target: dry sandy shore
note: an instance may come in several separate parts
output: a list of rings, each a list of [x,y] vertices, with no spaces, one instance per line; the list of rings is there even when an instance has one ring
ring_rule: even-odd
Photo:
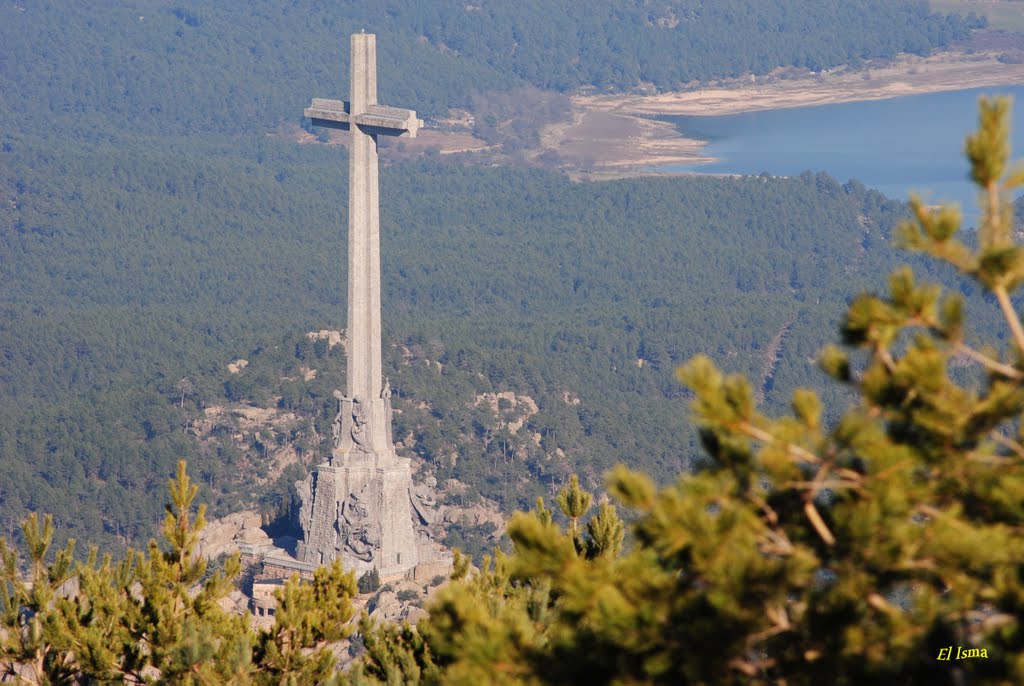
[[[548,126],[542,134],[542,148],[558,151],[566,166],[593,178],[636,175],[646,168],[707,160],[703,152],[704,142],[685,138],[670,124],[652,119],[658,116],[685,115],[715,115],[897,97],[906,95],[989,86],[1024,84],[1024,66],[999,63],[993,54],[945,53],[925,58],[908,56],[884,67],[858,70],[839,69],[824,73],[785,79],[777,74],[728,83],[721,87],[654,95],[607,95],[574,97],[573,120]]]

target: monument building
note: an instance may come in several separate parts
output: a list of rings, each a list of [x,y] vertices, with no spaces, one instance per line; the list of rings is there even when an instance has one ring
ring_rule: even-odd
[[[315,125],[345,130],[350,134],[348,255],[347,380],[345,392],[334,391],[338,402],[329,457],[304,481],[298,483],[302,537],[296,549],[300,562],[323,565],[337,559],[360,573],[376,568],[383,579],[406,576],[419,562],[417,533],[414,527],[410,460],[397,456],[392,437],[391,385],[382,377],[379,189],[377,140],[379,136],[414,136],[423,124],[414,111],[377,104],[375,35],[363,33],[351,35],[351,93],[349,101],[314,99],[305,113]]]

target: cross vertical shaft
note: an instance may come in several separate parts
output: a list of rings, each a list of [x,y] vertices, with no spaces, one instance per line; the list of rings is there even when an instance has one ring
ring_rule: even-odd
[[[380,397],[382,381],[381,348],[380,246],[378,157],[376,135],[365,131],[357,124],[351,130],[349,186],[348,327],[347,398],[369,401]],[[375,36],[371,34],[353,34],[351,38],[351,96],[349,114],[354,119],[376,104],[376,55]]]

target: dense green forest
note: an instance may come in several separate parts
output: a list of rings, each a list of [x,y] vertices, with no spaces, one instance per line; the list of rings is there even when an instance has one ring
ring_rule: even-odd
[[[361,29],[378,33],[381,98],[435,116],[469,105],[473,93],[529,84],[548,89],[631,89],[646,83],[667,90],[687,82],[771,71],[781,65],[823,69],[854,61],[905,52],[926,53],[965,36],[975,21],[929,13],[925,0],[778,0],[753,3],[742,0],[685,0],[637,3],[612,0],[570,3],[435,0],[415,3],[311,2],[307,0],[200,3],[145,0],[91,3],[50,0],[29,3],[0,1],[0,122],[68,137],[109,137],[125,130],[158,137],[169,132],[262,132],[301,119],[301,109],[311,96],[338,97],[347,91],[347,35]]]
[[[338,352],[307,341],[306,332],[343,326],[345,156],[336,146],[300,145],[266,134],[297,125],[310,95],[338,95],[346,90],[347,33],[363,28],[379,33],[380,97],[436,116],[471,101],[474,92],[522,86],[628,88],[647,81],[662,86],[791,64],[815,67],[905,50],[926,51],[966,32],[964,21],[926,14],[924,3],[874,1],[741,3],[589,4],[586,11],[529,4],[390,3],[369,10],[362,4],[111,2],[102,4],[0,1],[0,428],[0,536],[11,536],[26,511],[54,512],[60,536],[109,544],[149,537],[161,511],[160,489],[179,458],[187,457],[217,514],[251,504],[278,511],[287,506],[290,486],[318,456],[344,366]],[[467,168],[426,159],[383,169],[386,372],[396,388],[397,432],[441,479],[455,476],[509,508],[521,507],[577,470],[592,488],[607,467],[622,460],[667,481],[699,455],[672,368],[703,350],[755,378],[770,407],[795,385],[819,382],[812,361],[847,299],[901,258],[887,249],[892,228],[906,208],[862,187],[809,173],[793,179],[647,179],[590,185],[533,170]],[[301,446],[300,462],[279,473],[265,463],[268,437],[239,445],[229,425],[213,425],[211,442],[199,442],[193,430],[208,408],[229,403],[280,407],[296,413],[295,426],[272,439]],[[502,391],[531,398],[537,412],[506,402],[490,412],[477,397]],[[226,366],[239,357],[251,364],[236,375]]]
[[[820,70],[871,57],[891,57],[900,52],[926,53],[953,40],[965,38],[969,29],[983,24],[979,19],[930,13],[927,2],[801,0],[782,2],[750,2],[746,0],[667,0],[627,3],[611,1],[555,4],[534,0],[525,2],[432,3],[414,6],[397,2],[388,7],[389,20],[397,25],[413,27],[435,45],[442,45],[459,55],[507,70],[537,86],[561,90],[592,86],[601,89],[630,89],[644,82],[660,89],[676,89],[686,82],[767,72],[780,65]]]
[[[817,384],[813,355],[834,329],[836,313],[853,293],[896,261],[887,240],[904,207],[855,183],[841,185],[827,176],[647,179],[583,185],[539,171],[448,166],[424,161],[387,167],[382,174],[386,346],[399,409],[397,436],[415,435],[415,449],[444,476],[456,476],[510,507],[528,504],[534,492],[577,470],[591,483],[611,464],[624,460],[666,480],[686,468],[695,452],[673,368],[701,350],[758,379],[769,403],[799,384]],[[206,406],[232,401],[290,405],[320,423],[320,437],[333,413],[330,391],[344,383],[338,357],[303,342],[305,332],[342,326],[345,195],[344,151],[272,140],[193,148],[186,139],[158,147],[142,142],[83,145],[69,153],[58,142],[25,138],[6,147],[0,167],[3,306],[0,367],[3,528],[9,533],[27,509],[54,512],[63,531],[84,538],[145,535],[161,509],[153,495],[180,456],[187,456],[215,507],[227,510],[251,499],[256,466],[228,448],[201,454],[182,428]],[[490,420],[472,405],[476,394],[506,390],[533,397],[539,407],[520,434],[485,441]],[[242,374],[230,375],[226,364],[241,356],[251,363]],[[282,498],[294,471],[262,497]],[[322,371],[309,383],[294,372],[302,364]],[[184,404],[177,383],[184,377],[193,385]]]

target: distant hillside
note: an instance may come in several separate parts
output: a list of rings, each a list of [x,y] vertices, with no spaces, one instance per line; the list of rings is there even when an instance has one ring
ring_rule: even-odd
[[[778,0],[755,2],[748,0],[659,0],[633,3],[611,0],[582,3],[551,3],[538,0],[511,2],[481,0],[477,2],[393,3],[389,10],[389,26],[413,25],[434,45],[442,46],[458,55],[511,71],[534,85],[561,90],[592,86],[602,89],[628,89],[644,83],[659,89],[675,89],[687,82],[767,72],[778,66],[791,66],[819,70],[862,59],[893,56],[899,52],[926,53],[966,34],[978,20],[930,13],[927,2],[882,0]]]
[[[156,137],[172,132],[263,132],[301,119],[301,109],[311,96],[342,97],[347,87],[347,35],[362,29],[379,33],[380,89],[382,98],[436,116],[470,103],[472,94],[527,84],[564,91],[593,87],[604,90],[628,90],[644,84],[667,90],[688,82],[767,72],[781,65],[822,69],[862,59],[892,56],[899,52],[927,53],[967,34],[971,22],[960,17],[930,14],[924,0],[713,0],[664,0],[640,3],[606,0],[578,3],[490,0],[430,0],[385,3],[254,0],[244,3],[144,0],[92,3],[46,0],[31,2],[0,0],[0,120],[5,131],[30,129],[75,138],[105,138],[123,130]]]
[[[592,484],[608,466],[623,460],[667,480],[687,467],[697,453],[673,367],[698,351],[710,352],[727,367],[759,378],[768,403],[782,403],[795,385],[821,382],[812,360],[857,284],[878,283],[895,259],[887,240],[904,207],[860,186],[810,174],[792,179],[654,179],[578,185],[549,173],[447,166],[426,162],[388,167],[382,176],[386,362],[400,411],[396,433],[443,478],[454,476],[510,507],[523,506],[570,471],[581,471]],[[163,485],[178,458],[186,456],[217,511],[262,501],[273,510],[284,504],[294,467],[275,486],[265,480],[281,470],[263,463],[258,440],[236,445],[225,427],[220,448],[201,448],[187,430],[211,405],[241,401],[298,412],[297,434],[274,430],[261,440],[298,441],[313,461],[334,413],[331,390],[343,384],[343,361],[306,341],[304,333],[343,325],[345,153],[337,148],[265,140],[201,147],[194,141],[85,146],[70,153],[58,142],[34,138],[0,152],[0,346],[0,534],[9,533],[26,510],[54,511],[65,534],[93,541],[115,536],[144,537],[159,516]],[[521,405],[486,395],[506,392],[532,399]],[[250,363],[237,375],[227,369],[239,357]]]
[[[531,2],[312,3],[307,0],[210,3],[140,0],[97,3],[0,0],[0,446],[0,536],[11,536],[27,511],[54,512],[62,536],[108,545],[145,540],[161,516],[165,481],[183,456],[217,512],[253,505],[275,512],[287,506],[289,483],[321,454],[344,364],[338,354],[308,341],[305,333],[343,325],[345,151],[266,134],[300,126],[302,107],[312,95],[343,96],[347,85],[347,35],[362,28],[379,33],[380,97],[434,116],[470,101],[473,93],[516,86],[630,88],[646,81],[661,86],[795,64],[814,68],[904,50],[927,51],[968,30],[964,21],[927,14],[923,3],[894,0],[618,3],[601,0],[569,10]],[[766,402],[778,408],[794,385],[820,383],[813,359],[849,298],[861,284],[877,284],[895,260],[887,241],[904,206],[863,188],[810,173],[791,179],[654,179],[583,185],[541,172],[445,166],[425,160],[384,168],[383,221],[387,361],[398,408],[396,432],[440,480],[453,476],[510,508],[523,506],[575,470],[593,487],[607,467],[622,460],[666,480],[689,468],[698,452],[673,367],[700,350],[757,379]],[[227,402],[287,410],[296,421],[256,432],[225,421],[209,427],[210,442],[194,435],[208,408]],[[301,462],[270,464],[268,441],[294,444]],[[241,357],[250,363],[236,374],[227,366]]]
[[[1024,3],[1019,0],[929,0],[929,4],[933,11],[946,13],[955,12],[965,16],[972,14],[983,16],[991,29],[1019,32],[1024,31]]]

